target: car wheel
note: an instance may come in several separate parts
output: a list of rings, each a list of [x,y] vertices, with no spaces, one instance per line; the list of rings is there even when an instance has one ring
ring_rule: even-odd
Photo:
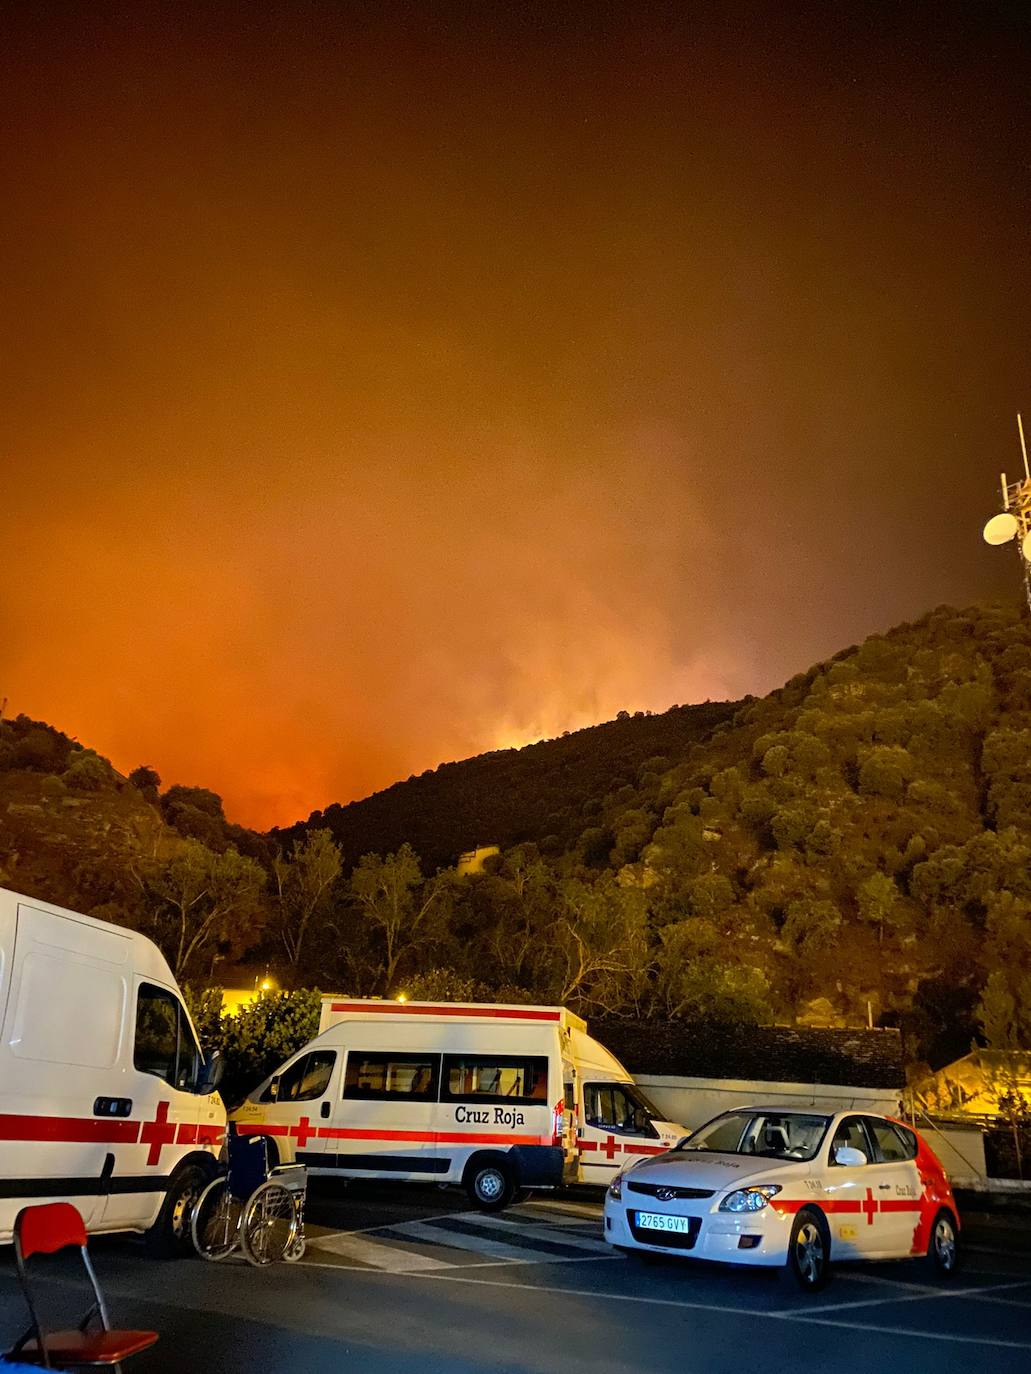
[[[803,1207],[798,1213],[793,1224],[789,1244],[787,1266],[800,1288],[806,1292],[818,1292],[826,1286],[831,1276],[829,1233],[823,1215],[811,1207]]]
[[[926,1259],[926,1263],[933,1276],[940,1279],[947,1279],[956,1273],[960,1263],[960,1254],[958,1234],[954,1218],[947,1209],[941,1209],[935,1218],[929,1239]]]
[[[466,1191],[473,1204],[481,1210],[489,1212],[500,1211],[510,1204],[516,1191],[516,1184],[508,1165],[500,1161],[486,1161],[474,1165],[467,1178]]]
[[[192,1251],[191,1219],[194,1208],[211,1175],[199,1164],[186,1164],[173,1174],[157,1219],[145,1235],[145,1242],[148,1252],[156,1258],[168,1259],[183,1257]]]

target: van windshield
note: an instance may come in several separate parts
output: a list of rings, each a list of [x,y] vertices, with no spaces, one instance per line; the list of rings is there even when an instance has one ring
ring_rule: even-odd
[[[792,1113],[741,1111],[727,1113],[706,1124],[675,1147],[678,1151],[754,1155],[767,1158],[797,1161],[811,1160],[817,1154],[831,1118],[823,1115]]]
[[[586,1125],[617,1132],[652,1135],[656,1134],[651,1124],[652,1119],[665,1119],[634,1084],[603,1081],[584,1084],[584,1108]]]

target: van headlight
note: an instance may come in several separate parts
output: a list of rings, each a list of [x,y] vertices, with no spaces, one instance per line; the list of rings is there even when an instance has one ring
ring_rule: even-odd
[[[780,1185],[756,1185],[737,1190],[731,1193],[720,1202],[718,1210],[739,1213],[755,1213],[766,1207],[770,1199],[783,1190]]]

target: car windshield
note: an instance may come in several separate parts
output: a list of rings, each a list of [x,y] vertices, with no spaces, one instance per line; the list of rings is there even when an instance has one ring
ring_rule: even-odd
[[[791,1113],[742,1111],[727,1113],[713,1120],[676,1146],[679,1151],[753,1155],[789,1161],[808,1161],[816,1156],[830,1121],[828,1116]]]

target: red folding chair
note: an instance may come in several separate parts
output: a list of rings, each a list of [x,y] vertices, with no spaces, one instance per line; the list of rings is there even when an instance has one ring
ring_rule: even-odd
[[[88,1253],[86,1228],[79,1212],[72,1204],[61,1202],[25,1207],[17,1216],[14,1229],[14,1243],[18,1273],[31,1318],[31,1326],[6,1356],[9,1361],[20,1361],[57,1369],[96,1366],[112,1367],[119,1371],[122,1360],[153,1345],[158,1340],[158,1332],[111,1329],[106,1307]],[[96,1299],[76,1329],[45,1333],[41,1326],[28,1275],[27,1261],[33,1254],[51,1254],[72,1246],[78,1247]]]

